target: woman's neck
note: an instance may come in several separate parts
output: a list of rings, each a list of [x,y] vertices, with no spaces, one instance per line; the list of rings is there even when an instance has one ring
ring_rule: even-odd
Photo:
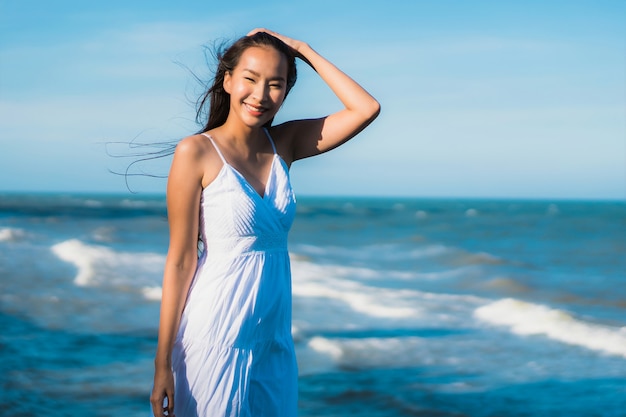
[[[234,151],[243,156],[247,156],[255,154],[265,147],[267,141],[262,140],[266,135],[263,128],[252,128],[243,124],[238,121],[227,120],[223,125],[212,130],[211,134]]]

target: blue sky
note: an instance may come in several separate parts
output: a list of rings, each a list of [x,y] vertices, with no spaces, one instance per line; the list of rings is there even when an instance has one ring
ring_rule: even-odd
[[[208,75],[201,46],[219,38],[234,39],[260,25],[306,41],[367,88],[382,103],[382,113],[373,125],[348,144],[326,155],[296,163],[292,168],[293,183],[299,195],[374,195],[378,196],[626,199],[626,1],[333,1],[298,2],[293,0],[256,2],[162,1],[150,0],[93,2],[60,0],[52,2],[0,0],[0,191],[62,191],[127,192],[124,180],[107,171],[124,169],[130,161],[107,157],[103,143],[117,141],[156,142],[181,138],[197,130],[192,102],[200,91],[183,65],[201,75]],[[338,102],[312,71],[300,63],[298,82],[276,120],[323,116],[339,108]],[[166,181],[152,178],[131,178],[131,188],[141,192],[163,192]],[[166,174],[169,160],[141,166],[150,173]]]

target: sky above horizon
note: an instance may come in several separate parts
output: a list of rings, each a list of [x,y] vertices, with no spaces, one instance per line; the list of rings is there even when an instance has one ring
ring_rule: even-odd
[[[352,195],[375,196],[626,199],[626,1],[543,1],[507,2],[485,1],[334,1],[298,2],[290,0],[210,2],[193,0],[181,2],[153,0],[90,2],[61,0],[53,2],[0,0],[0,191],[101,192],[128,192],[124,179],[108,171],[122,171],[135,159],[110,157],[108,151],[129,156],[134,150],[112,142],[152,143],[179,139],[196,131],[194,102],[201,90],[189,71],[207,79],[209,75],[202,46],[221,39],[233,40],[255,27],[265,27],[305,41],[358,81],[382,103],[382,113],[372,125],[347,144],[327,154],[295,163],[290,171],[296,192],[301,195]],[[340,103],[311,69],[300,61],[298,81],[275,121],[323,116],[340,108]],[[165,179],[129,176],[131,189],[141,192],[165,192]],[[167,174],[169,158],[133,166],[150,174]]]

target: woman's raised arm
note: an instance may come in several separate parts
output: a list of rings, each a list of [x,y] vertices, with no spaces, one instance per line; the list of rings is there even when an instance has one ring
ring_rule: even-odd
[[[343,104],[344,109],[320,119],[299,120],[288,122],[276,128],[279,136],[287,141],[289,145],[287,150],[290,154],[286,155],[290,162],[319,154],[330,150],[346,142],[362,130],[376,118],[380,110],[380,104],[366,90],[330,62],[316,52],[306,43],[292,39],[266,29],[255,29],[247,35],[262,31],[270,34],[280,39],[294,51],[298,57],[309,64],[318,74]]]

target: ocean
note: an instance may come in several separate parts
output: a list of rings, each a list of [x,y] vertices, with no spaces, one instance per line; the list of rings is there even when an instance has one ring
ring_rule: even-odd
[[[300,373],[299,416],[407,416],[626,416],[626,202],[300,197],[289,243],[293,270],[293,331]],[[158,324],[161,276],[168,240],[165,204],[163,196],[132,195],[0,194],[0,370],[1,416],[147,416]]]

